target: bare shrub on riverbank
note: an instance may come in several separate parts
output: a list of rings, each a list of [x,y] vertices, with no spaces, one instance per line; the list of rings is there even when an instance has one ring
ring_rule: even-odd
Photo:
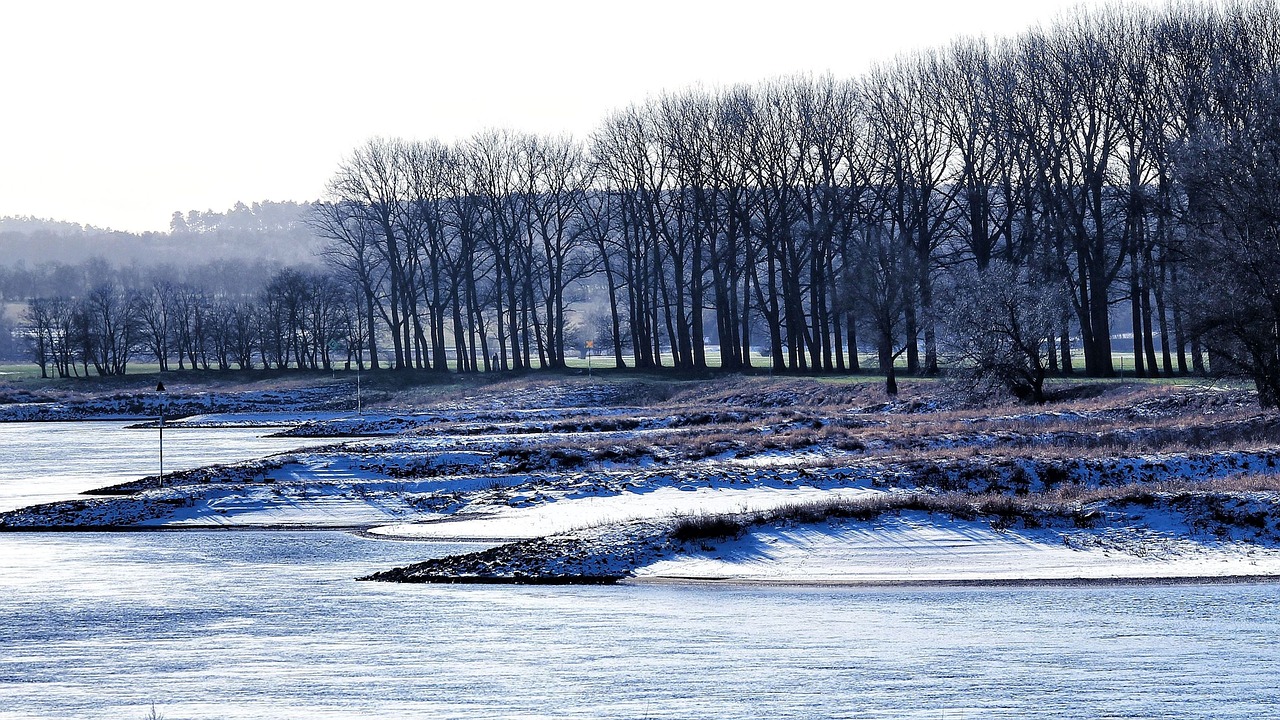
[[[994,519],[997,526],[1007,526],[1018,520],[1029,521],[1045,514],[1059,514],[1074,519],[1080,514],[1080,507],[1054,506],[1042,496],[1012,496],[1000,494],[974,494],[957,492],[939,493],[890,493],[861,498],[838,498],[787,505],[757,514],[752,520],[753,524],[781,522],[813,523],[836,519],[872,520],[885,514],[909,511],[944,514],[967,521],[987,516]]]
[[[710,514],[701,513],[677,516],[670,531],[671,539],[681,542],[708,539],[715,539],[732,537],[740,533],[749,523],[743,521],[742,516],[731,514]]]

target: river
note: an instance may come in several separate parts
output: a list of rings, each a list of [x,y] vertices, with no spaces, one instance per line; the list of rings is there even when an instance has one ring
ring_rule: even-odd
[[[29,422],[0,423],[0,512],[30,505],[74,498],[77,493],[157,474],[159,470],[159,432],[154,428],[131,428],[139,421],[75,421],[43,423]],[[277,429],[249,428],[187,428],[171,426],[164,430],[165,471],[169,472],[211,464],[241,461],[302,447],[323,444],[326,440],[264,437]]]
[[[1105,717],[1256,718],[1280,714],[1273,688],[1280,618],[1275,585],[1011,589],[859,590],[645,586],[586,587],[406,586],[354,581],[362,573],[467,547],[373,540],[338,532],[196,531],[192,532],[3,534],[0,544],[0,718],[142,718],[152,704],[167,718],[349,718],[376,717],[488,718],[1091,718]]]
[[[1280,664],[1278,585],[873,590],[629,585],[606,587],[409,586],[355,581],[358,575],[475,546],[377,540],[330,531],[162,531],[82,533],[0,533],[0,719],[143,718],[154,706],[167,720],[317,718],[1038,718],[1252,718],[1280,716],[1274,689],[1275,670]],[[4,501],[71,492],[150,473],[145,431],[127,430],[119,423],[70,423],[36,426],[0,425],[8,466],[0,470]],[[211,430],[185,462],[223,462],[300,444],[290,439],[259,447],[253,431]]]

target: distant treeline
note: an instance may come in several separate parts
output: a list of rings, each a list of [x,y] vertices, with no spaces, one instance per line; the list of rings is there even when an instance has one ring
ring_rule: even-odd
[[[16,217],[0,217],[0,299],[46,295],[47,289],[37,287],[35,294],[22,294],[29,275],[38,284],[40,274],[53,265],[77,265],[92,257],[102,258],[113,265],[171,265],[178,267],[237,259],[280,266],[312,262],[321,247],[305,222],[310,212],[310,203],[282,202],[256,202],[249,206],[239,202],[229,212],[202,211],[174,212],[169,232],[130,233],[59,221]],[[78,286],[62,286],[63,293]]]
[[[251,369],[257,367],[331,369],[335,352],[349,365],[365,340],[362,319],[351,312],[354,305],[349,289],[339,284],[331,273],[299,271],[291,268],[277,271],[253,294],[215,294],[198,285],[156,279],[144,287],[124,287],[110,281],[95,285],[78,297],[59,296],[33,299],[29,304],[22,333],[43,376],[66,377],[125,374],[129,362],[142,357],[158,364],[161,369]]]
[[[893,363],[901,357],[910,373],[933,373],[946,361],[1037,399],[1046,374],[1113,375],[1112,335],[1131,332],[1138,375],[1202,371],[1211,352],[1214,368],[1252,372],[1267,404],[1280,403],[1280,238],[1280,12],[1273,1],[1078,10],[1045,28],[998,40],[968,39],[891,61],[858,78],[792,77],[753,85],[667,94],[609,115],[587,141],[493,131],[453,144],[375,138],[354,151],[330,181],[328,198],[311,209],[308,225],[324,242],[330,276],[302,276],[320,297],[337,287],[342,311],[323,316],[346,326],[323,329],[298,315],[291,335],[257,331],[259,360],[316,366],[305,348],[337,346],[374,365],[458,371],[563,366],[576,322],[573,299],[590,283],[606,302],[608,321],[583,333],[609,347],[618,366],[658,367],[668,352],[679,369],[707,368],[708,342],[718,346],[720,367],[749,368],[752,348],[764,348],[774,371],[858,371],[858,348],[873,349],[893,391]],[[255,295],[256,313],[272,314],[279,290],[268,284]],[[1116,305],[1132,320],[1127,328],[1111,327]]]
[[[221,297],[242,297],[255,295],[265,284],[273,272],[293,264],[231,257],[201,262],[195,259],[182,263],[169,263],[116,265],[99,254],[77,263],[45,262],[32,266],[19,262],[7,267],[0,264],[0,301],[25,302],[33,298],[82,297],[92,288],[108,283],[131,289],[145,289],[159,282],[197,286],[210,295]],[[315,269],[323,264],[319,257],[313,257],[308,264],[295,264],[301,268]]]

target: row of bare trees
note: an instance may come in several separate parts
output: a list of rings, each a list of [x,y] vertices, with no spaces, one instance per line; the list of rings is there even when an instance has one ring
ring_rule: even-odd
[[[286,368],[331,369],[337,361],[349,367],[367,338],[350,291],[331,274],[284,269],[272,275],[258,293],[233,297],[211,292],[197,285],[159,280],[141,287],[125,287],[112,282],[100,283],[77,293],[32,299],[28,307],[24,330],[31,359],[39,366],[42,376],[124,375],[131,360],[145,359],[158,364],[160,370]]]
[[[858,370],[860,346],[871,349],[890,378],[900,357],[910,372],[932,372],[963,329],[943,326],[940,292],[997,262],[1011,267],[999,275],[1028,286],[1031,296],[1054,298],[1043,335],[1031,340],[1047,371],[1113,374],[1113,334],[1131,331],[1135,371],[1144,376],[1203,369],[1202,327],[1193,322],[1196,222],[1185,160],[1206,137],[1240,125],[1275,73],[1280,55],[1280,14],[1272,2],[1077,11],[1048,27],[1003,40],[968,39],[881,65],[861,78],[795,77],[748,86],[674,93],[611,114],[585,144],[562,138],[489,131],[459,144],[376,139],[355,150],[330,183],[331,201],[317,206],[314,227],[330,241],[329,259],[360,293],[368,333],[368,353],[377,363],[379,339],[389,338],[394,367],[446,368],[449,349],[462,370],[563,366],[570,285],[588,278],[607,292],[610,336],[618,366],[660,367],[665,351],[679,369],[708,367],[708,339],[718,346],[722,368],[749,368],[752,348],[763,348],[774,370]],[[1131,317],[1129,328],[1112,327],[1116,315]]]
[[[606,341],[618,367],[746,370],[760,350],[775,371],[857,371],[870,350],[894,393],[899,361],[912,373],[932,373],[949,360],[1033,400],[1043,396],[1043,378],[1056,373],[1114,374],[1113,337],[1129,334],[1137,375],[1202,372],[1211,353],[1215,369],[1274,369],[1273,402],[1280,403],[1280,289],[1271,292],[1270,269],[1280,257],[1272,198],[1280,196],[1280,132],[1273,128],[1280,104],[1280,12],[1272,1],[1079,10],[1046,27],[1001,40],[967,39],[880,65],[860,78],[792,77],[753,85],[667,94],[610,114],[586,141],[492,130],[453,144],[374,138],[355,150],[330,181],[328,200],[314,205],[310,225],[325,241],[329,273],[278,272],[253,296],[208,293],[174,283],[127,292],[103,285],[73,300],[50,299],[31,305],[36,356],[59,373],[121,371],[132,353],[194,367],[331,367],[333,352],[372,366],[460,371],[564,367],[574,331]],[[588,297],[601,301],[603,323],[589,323]]]
[[[601,214],[602,197],[591,188],[593,169],[579,146],[570,140],[493,132],[478,137],[461,149],[436,143],[373,140],[355,152],[329,184],[334,202],[317,204],[313,227],[331,242],[327,256],[361,295],[366,326],[385,328],[394,368],[447,369],[450,350],[461,371],[536,367],[564,367],[568,286],[594,272],[599,260],[586,247],[591,230],[601,227],[588,216]],[[375,368],[379,362],[379,333],[370,333],[368,353]]]

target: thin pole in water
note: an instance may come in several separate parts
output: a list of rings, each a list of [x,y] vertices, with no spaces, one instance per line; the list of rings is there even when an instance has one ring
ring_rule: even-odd
[[[156,391],[161,394],[161,399],[159,421],[159,486],[163,488],[164,478],[164,465],[163,442],[164,418],[164,399],[165,388],[162,381],[157,384]]]

